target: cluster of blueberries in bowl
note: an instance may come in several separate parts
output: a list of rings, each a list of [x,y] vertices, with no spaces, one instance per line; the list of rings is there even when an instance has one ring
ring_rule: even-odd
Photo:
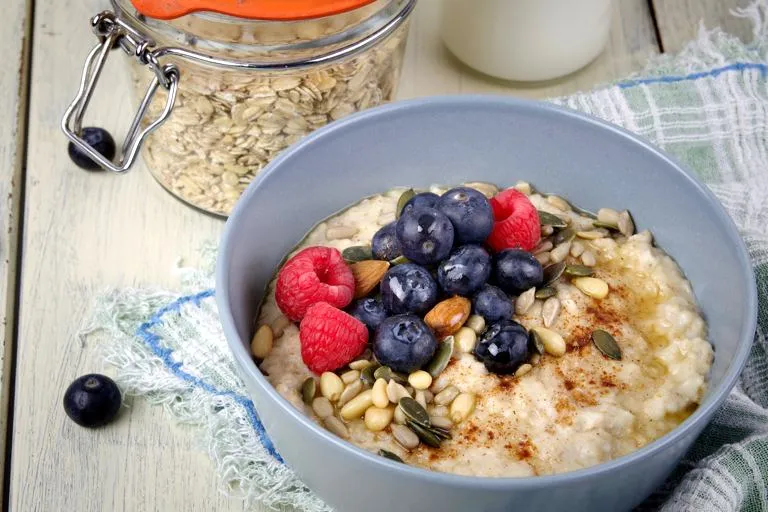
[[[425,366],[434,355],[439,341],[422,318],[443,298],[461,296],[471,300],[474,313],[483,317],[487,326],[475,349],[475,356],[492,372],[502,374],[512,373],[531,356],[533,343],[524,327],[513,320],[514,298],[528,289],[541,285],[544,279],[543,267],[530,252],[540,241],[540,229],[538,211],[525,195],[513,189],[506,190],[489,200],[479,191],[466,187],[456,187],[439,196],[428,192],[401,197],[398,219],[383,227],[372,237],[371,251],[374,258],[397,263],[388,270],[381,281],[379,296],[363,298],[352,303],[347,311],[366,325],[372,334],[374,356],[379,362],[399,372],[408,373]]]

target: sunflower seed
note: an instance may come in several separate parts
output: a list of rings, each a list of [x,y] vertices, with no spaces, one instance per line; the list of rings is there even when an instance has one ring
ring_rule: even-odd
[[[449,430],[453,427],[452,421],[445,414],[440,416],[431,416],[430,421],[433,428]]]
[[[449,385],[435,396],[434,401],[435,405],[447,405],[451,403],[460,393],[459,389],[452,385]]]
[[[548,251],[544,251],[546,252],[541,252],[534,255],[536,259],[542,266],[546,265],[550,262],[551,256],[550,252]]]
[[[401,424],[396,424],[391,426],[391,432],[396,442],[397,442],[406,449],[410,450],[417,447],[420,441],[417,435],[411,430]]]
[[[598,329],[598,330],[593,331],[591,337],[594,344],[602,354],[611,359],[617,360],[621,360],[622,357],[620,348],[612,335],[606,331]]]
[[[371,248],[370,246],[353,246],[345,248],[342,252],[343,259],[349,263],[359,262],[360,261],[373,259]]]
[[[594,269],[592,267],[584,265],[575,264],[573,265],[567,265],[564,272],[569,276],[580,277],[585,277],[590,276],[594,273]]]
[[[430,428],[431,424],[429,416],[424,407],[411,397],[404,397],[399,400],[398,404],[405,414],[408,420],[418,424],[426,428]]]
[[[574,240],[571,245],[570,254],[575,258],[580,256],[582,255],[585,249],[584,244],[578,240]]]
[[[412,189],[408,189],[400,195],[397,204],[395,216],[396,219],[399,219],[403,209],[408,201],[415,196],[415,191]]]
[[[387,385],[386,392],[387,392],[387,396],[390,402],[397,404],[401,398],[406,397],[410,397],[408,392],[405,387],[398,383],[393,380],[390,380]]]
[[[358,370],[351,369],[345,372],[340,376],[344,384],[349,384],[355,381],[359,380],[360,374]]]
[[[341,420],[334,416],[330,416],[323,419],[324,427],[330,431],[338,436],[343,438],[347,438],[349,434],[348,430],[344,423]]]
[[[371,361],[364,359],[359,359],[361,360],[352,361],[349,365],[350,369],[355,370],[361,371],[367,368],[373,364]]]
[[[562,211],[567,211],[571,210],[570,204],[564,199],[556,195],[549,195],[547,198],[547,202],[551,205],[558,209]]]
[[[436,448],[440,448],[441,441],[439,437],[438,437],[432,432],[418,424],[410,420],[406,420],[406,424],[419,438],[423,442],[429,446]]]
[[[570,228],[566,228],[556,233],[553,237],[553,245],[557,246],[565,242],[571,241],[576,236],[576,232]]]
[[[556,263],[565,260],[569,253],[571,244],[571,241],[566,241],[556,246],[550,253],[550,257],[551,261]]]
[[[325,418],[333,415],[334,410],[332,405],[328,399],[321,396],[316,398],[311,402],[311,406],[316,415],[320,418]]]
[[[316,381],[313,377],[309,377],[302,383],[301,389],[302,399],[305,404],[310,405],[315,397],[317,390],[317,385]]]
[[[452,357],[454,352],[454,336],[448,336],[442,340],[433,358],[424,368],[434,379],[446,368]]]
[[[533,251],[533,255],[552,250],[554,246],[551,240],[543,240]]]
[[[557,290],[553,287],[546,287],[535,290],[534,298],[542,300],[548,299],[555,296],[557,294]]]
[[[443,406],[438,405],[431,407],[431,418],[435,416],[441,417],[444,416],[448,416],[449,412],[449,410],[447,406]]]
[[[607,231],[598,228],[598,229],[586,231],[579,231],[575,234],[580,238],[588,240],[595,240],[600,238],[604,238],[608,234]]]
[[[542,210],[538,210],[539,219],[542,226],[551,226],[557,228],[563,228],[567,227],[567,223],[564,219],[559,216]]]
[[[565,262],[558,262],[560,263],[555,263],[544,268],[543,271],[544,278],[542,286],[544,287],[551,284],[561,277],[564,271],[566,266],[567,266]]]
[[[621,234],[627,237],[632,236],[635,232],[635,227],[633,219],[629,211],[625,210],[619,214],[618,221],[618,227]]]
[[[378,455],[396,462],[403,463],[405,462],[397,455],[391,452],[384,449],[380,449],[378,452]]]
[[[535,330],[531,330],[529,333],[529,337],[533,346],[538,354],[543,355],[546,351],[543,343],[539,334]]]
[[[581,256],[581,259],[583,264],[588,266],[592,266],[596,265],[597,261],[595,256],[593,252],[589,251],[585,251]]]
[[[361,380],[356,380],[345,387],[338,401],[338,407],[343,407],[347,403],[358,395],[363,391],[363,384]]]
[[[597,221],[603,224],[612,225],[615,230],[618,223],[619,212],[611,208],[600,208],[597,213]]]
[[[518,181],[513,188],[518,191],[526,195],[531,195],[535,190],[530,183],[523,181]]]
[[[519,295],[515,303],[515,313],[519,315],[524,315],[530,308],[533,304],[535,300],[536,289],[533,287]]]
[[[561,309],[561,305],[560,300],[554,296],[549,298],[543,303],[542,310],[542,318],[545,326],[550,327],[554,324],[558,317]]]
[[[472,188],[484,194],[488,198],[490,198],[497,194],[499,190],[497,186],[493,184],[484,182],[469,182],[462,185],[467,187]]]

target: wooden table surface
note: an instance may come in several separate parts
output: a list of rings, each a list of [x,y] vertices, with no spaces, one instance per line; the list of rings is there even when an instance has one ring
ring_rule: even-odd
[[[107,7],[107,0],[16,0],[7,2],[0,23],[0,44],[5,58],[0,80],[0,225],[0,316],[3,353],[0,368],[0,440],[4,441],[5,457],[1,458],[5,509],[17,511],[178,511],[243,510],[242,502],[221,495],[211,462],[196,445],[193,430],[172,425],[161,408],[152,408],[137,399],[113,426],[94,431],[79,428],[67,419],[60,402],[67,384],[80,374],[104,369],[92,346],[82,346],[75,336],[92,296],[102,287],[150,284],[173,286],[172,264],[181,255],[193,259],[201,242],[218,238],[224,222],[198,213],[180,203],[156,185],[142,164],[124,176],[80,171],[69,161],[59,124],[63,110],[74,94],[85,54],[95,42],[87,24],[89,16]],[[709,26],[721,25],[744,39],[750,38],[748,23],[729,17],[729,8],[746,5],[748,0],[617,0],[610,44],[603,54],[587,68],[556,82],[531,85],[508,83],[482,76],[461,65],[442,48],[437,33],[438,0],[421,0],[414,16],[399,94],[400,98],[467,92],[497,93],[539,98],[572,93],[641,69],[648,58],[662,51],[678,51],[696,32],[700,18]],[[113,59],[90,109],[88,124],[102,125],[114,132],[132,113],[125,62]]]

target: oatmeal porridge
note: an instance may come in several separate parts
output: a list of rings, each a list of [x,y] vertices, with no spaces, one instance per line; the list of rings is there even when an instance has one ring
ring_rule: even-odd
[[[704,394],[713,352],[690,285],[673,259],[656,246],[649,231],[636,232],[630,213],[605,208],[594,214],[577,208],[561,197],[539,193],[525,182],[501,192],[491,184],[476,183],[448,190],[439,186],[421,194],[400,189],[366,199],[316,226],[290,256],[268,288],[251,348],[262,371],[283,397],[327,429],[362,448],[411,465],[449,473],[494,477],[546,475],[592,466],[632,452],[672,430],[694,410]]]

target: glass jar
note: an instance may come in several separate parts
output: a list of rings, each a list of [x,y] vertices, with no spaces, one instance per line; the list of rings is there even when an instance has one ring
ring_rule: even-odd
[[[88,152],[105,168],[121,173],[129,168],[140,145],[148,168],[163,187],[189,204],[214,214],[227,215],[252,178],[279,152],[313,130],[356,111],[381,104],[393,98],[400,73],[408,27],[408,19],[416,0],[381,0],[357,2],[363,6],[328,16],[289,20],[255,20],[208,12],[196,12],[165,20],[141,15],[129,0],[113,0],[114,13],[104,12],[91,21],[102,42],[87,59],[80,92],[66,113],[62,126],[71,140],[86,150],[90,149],[79,137],[79,123],[109,48],[119,46],[132,56],[132,77],[139,112],[115,163]]]

